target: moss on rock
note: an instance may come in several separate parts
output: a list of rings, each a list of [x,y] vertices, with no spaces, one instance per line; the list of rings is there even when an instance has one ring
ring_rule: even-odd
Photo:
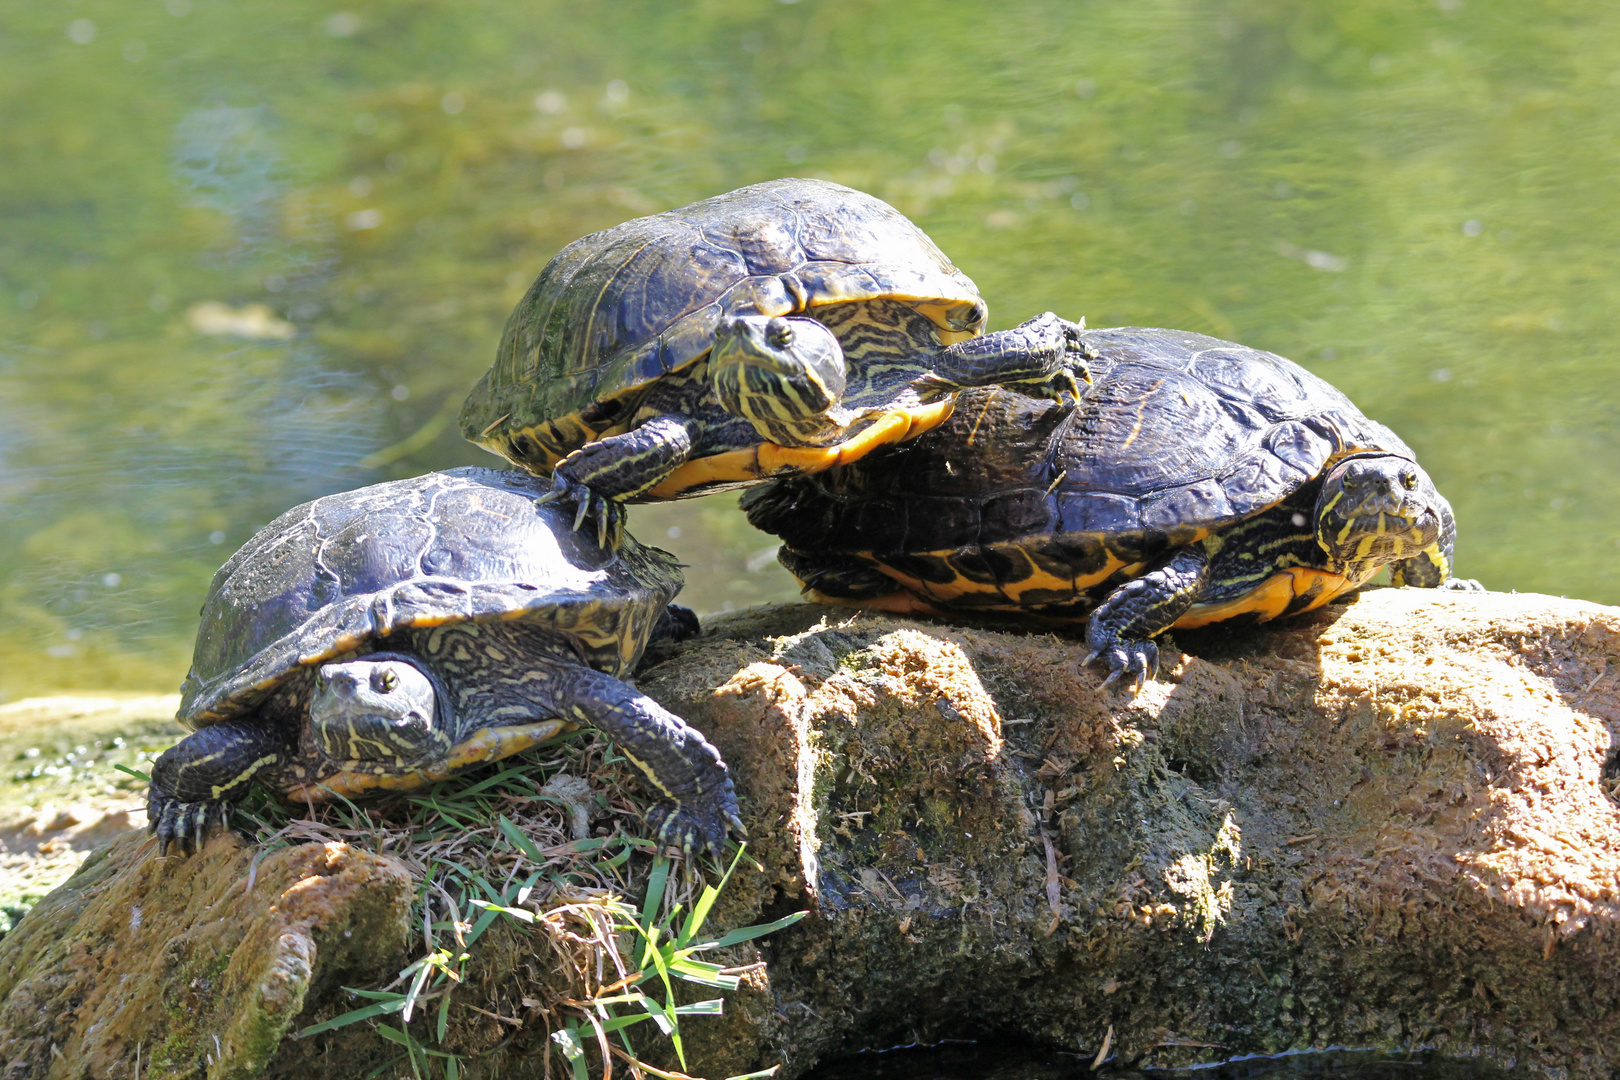
[[[786,605],[716,619],[699,640],[656,648],[638,684],[709,735],[732,768],[757,867],[740,869],[711,916],[710,929],[762,922],[808,906],[813,918],[725,955],[745,976],[722,1015],[682,1024],[689,1071],[721,1077],[783,1062],[789,1078],[831,1055],[923,1038],[1005,1032],[1140,1064],[1170,1065],[1318,1046],[1428,1047],[1596,1079],[1614,1074],[1620,1043],[1620,807],[1611,795],[1620,711],[1620,610],[1547,597],[1386,589],[1275,627],[1178,633],[1157,677],[1136,696],[1101,691],[1076,641]],[[339,979],[389,978],[412,883],[391,860],[318,843],[264,855],[248,888],[252,853],[232,839],[215,840],[200,859],[161,867],[134,836],[98,853],[0,946],[0,1058],[44,1069],[55,1049],[106,1077],[128,1076],[133,1047],[159,1048],[152,1075],[257,1075],[308,1077],[317,1065],[310,1042],[277,1044],[290,1023],[343,1010]],[[543,1076],[545,1036],[521,1003],[559,994],[556,970],[518,936],[491,935],[460,993],[496,993],[507,1003],[449,1045],[480,1050],[470,1070],[499,1077]],[[321,1050],[361,1061],[369,1032],[355,1026]],[[651,1060],[669,1061],[644,1034],[636,1048]]]

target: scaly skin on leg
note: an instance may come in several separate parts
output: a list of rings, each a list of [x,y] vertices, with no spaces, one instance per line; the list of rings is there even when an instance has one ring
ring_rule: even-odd
[[[582,667],[559,667],[548,682],[557,716],[595,726],[609,736],[666,798],[649,811],[649,821],[660,843],[678,845],[689,853],[698,846],[719,858],[728,827],[740,836],[745,834],[730,776],[717,749],[685,721],[613,676]]]
[[[652,487],[690,458],[696,436],[696,422],[677,413],[653,417],[633,430],[591,442],[570,453],[553,469],[553,490],[542,497],[542,502],[563,500],[576,506],[575,530],[588,522],[594,523],[598,543],[615,551],[622,542],[625,512],[623,501]]]
[[[1111,672],[1102,685],[1107,686],[1124,674],[1133,675],[1137,690],[1157,669],[1157,647],[1150,638],[1168,629],[1194,604],[1210,577],[1210,559],[1204,544],[1200,543],[1180,550],[1166,564],[1120,586],[1089,616],[1086,637],[1091,652],[1082,663],[1089,664],[1100,657],[1107,662]]]
[[[269,768],[286,761],[296,750],[285,733],[266,723],[235,719],[205,727],[164,752],[154,763],[148,795],[148,831],[158,836],[160,854],[165,854],[172,843],[184,855],[199,848],[211,828],[223,827],[231,811],[243,799],[254,777]]]
[[[1000,385],[1032,397],[1062,401],[1066,395],[1078,402],[1081,392],[1077,379],[1091,381],[1081,340],[1083,323],[1074,323],[1047,312],[1013,328],[945,347],[932,361],[934,372],[924,382],[940,381],[954,389],[978,386]]]

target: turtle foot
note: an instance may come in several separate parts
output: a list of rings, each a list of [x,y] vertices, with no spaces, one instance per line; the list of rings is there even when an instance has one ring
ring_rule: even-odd
[[[1065,368],[1050,376],[1045,382],[1029,387],[1027,396],[1053,401],[1062,405],[1073,406],[1078,405],[1082,396],[1082,388],[1072,369]]]
[[[1466,592],[1482,592],[1487,591],[1486,587],[1476,579],[1448,578],[1438,586],[1443,590]]]
[[[181,856],[187,856],[200,849],[211,832],[224,828],[233,804],[212,801],[184,802],[174,798],[154,793],[148,799],[148,832],[158,837],[160,857],[167,855],[173,846]]]
[[[701,626],[697,615],[690,609],[681,605],[670,603],[660,615],[649,638],[649,642],[666,640],[678,642],[687,640],[701,635]]]
[[[1108,645],[1094,650],[1080,663],[1085,667],[1100,659],[1106,661],[1110,672],[1101,685],[1103,689],[1117,682],[1123,687],[1129,681],[1133,693],[1139,692],[1146,681],[1156,675],[1158,663],[1158,646],[1151,640],[1129,641],[1117,639]],[[1121,676],[1127,676],[1127,680],[1121,681]]]
[[[724,789],[673,802],[660,802],[648,811],[648,821],[661,848],[671,846],[679,847],[689,857],[698,849],[704,850],[719,862],[729,831],[744,839],[746,831],[739,816],[735,796],[728,781]]]
[[[1016,388],[1028,396],[1076,406],[1082,398],[1082,382],[1090,383],[1091,377],[1087,360],[1094,357],[1083,342],[1084,320],[1073,322],[1048,311],[1024,324],[1033,339],[1036,353],[1046,355],[1052,368],[1042,378],[1029,380]]]
[[[594,532],[597,543],[608,550],[617,550],[622,544],[626,511],[622,503],[598,494],[589,487],[567,475],[560,464],[553,474],[553,489],[536,501],[540,504],[556,502],[575,507],[574,530],[579,531],[583,526]]]

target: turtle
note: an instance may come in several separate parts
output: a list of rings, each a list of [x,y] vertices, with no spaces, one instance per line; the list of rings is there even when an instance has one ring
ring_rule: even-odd
[[[674,556],[629,539],[611,553],[576,531],[561,508],[538,503],[548,486],[521,471],[461,467],[330,495],[292,508],[262,528],[217,571],[203,605],[192,665],[182,685],[177,720],[192,733],[155,759],[148,796],[148,821],[163,850],[196,848],[212,826],[221,826],[255,781],[288,801],[313,803],[423,785],[527,748],[582,723],[597,726],[650,778],[662,796],[648,817],[661,841],[717,852],[729,828],[742,830],[731,779],[719,752],[699,732],[624,681],[654,635],[686,636],[696,629],[692,613],[671,603],[683,580]]]
[[[1079,327],[1048,312],[1009,330],[983,336],[988,310],[976,288],[912,221],[872,195],[826,181],[788,178],[757,184],[585,236],[551,258],[506,323],[496,360],[467,398],[458,421],[467,438],[524,469],[554,479],[551,497],[576,506],[576,526],[594,520],[600,541],[612,546],[622,529],[624,502],[680,498],[754,484],[768,477],[825,469],[929,429],[949,415],[957,389],[999,383],[1042,398],[1077,397],[1085,366],[1074,346]]]
[[[1128,327],[1085,331],[1081,338],[1095,380],[1074,409],[985,388],[965,394],[951,420],[916,440],[814,476],[778,480],[746,494],[742,505],[753,525],[784,539],[779,558],[816,601],[933,615],[974,613],[1042,622],[1086,619],[1087,663],[1105,659],[1109,682],[1131,675],[1137,689],[1157,668],[1157,633],[1241,617],[1260,622],[1318,607],[1360,586],[1387,564],[1397,585],[1477,589],[1479,584],[1451,577],[1456,524],[1450,507],[1402,439],[1362,414],[1341,391],[1281,356],[1181,330]]]

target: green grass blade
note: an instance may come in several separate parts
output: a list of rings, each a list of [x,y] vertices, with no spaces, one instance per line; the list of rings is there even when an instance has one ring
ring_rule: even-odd
[[[400,1055],[389,1060],[372,1071],[365,1076],[364,1080],[373,1080],[394,1067],[401,1061],[406,1060],[407,1055]]]
[[[447,1034],[448,1020],[448,1012],[451,999],[451,995],[447,990],[441,998],[435,1033],[435,1041],[442,1045]]]
[[[699,962],[683,957],[677,957],[668,963],[670,973],[686,981],[722,989],[735,990],[740,984],[740,977],[720,974],[722,968],[718,965]]]
[[[498,817],[497,826],[501,832],[513,846],[532,862],[539,863],[545,863],[545,858],[534,845],[530,839],[526,836],[503,814]]]
[[[765,1078],[774,1076],[780,1069],[782,1065],[778,1064],[765,1069],[745,1074],[739,1074],[725,1079],[727,1080],[762,1080]]]
[[[326,1021],[307,1027],[295,1033],[292,1038],[300,1039],[378,1016],[401,1011],[405,1004],[405,996],[395,994],[390,1001],[383,1001],[357,1009]]]
[[[726,885],[742,858],[747,846],[745,842],[738,846],[736,854],[717,885],[706,884],[702,893],[677,939],[677,948],[685,947],[700,931],[721,891]]]
[[[552,1033],[551,1037],[558,1045],[572,1069],[573,1080],[589,1080],[585,1065],[585,1057],[584,1050],[577,1027],[571,1025]]]
[[[751,940],[790,926],[808,916],[809,911],[799,911],[769,923],[734,929],[716,940],[691,947],[692,952],[724,947]]]
[[[526,923],[533,923],[535,919],[534,913],[525,909],[501,905],[478,899],[469,899],[468,904],[477,906],[488,911],[503,913]]]

